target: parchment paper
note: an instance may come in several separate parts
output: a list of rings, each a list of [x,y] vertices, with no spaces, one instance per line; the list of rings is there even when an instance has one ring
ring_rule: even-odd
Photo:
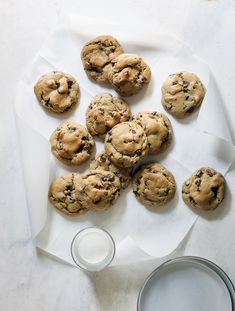
[[[162,257],[171,253],[185,237],[196,220],[198,216],[184,204],[181,198],[181,186],[184,180],[190,176],[193,171],[202,166],[210,166],[224,174],[228,171],[234,156],[234,149],[223,111],[223,105],[221,97],[209,68],[204,62],[194,55],[188,46],[164,32],[146,28],[136,29],[126,25],[113,25],[97,20],[71,15],[61,18],[55,31],[50,35],[19,83],[15,99],[15,106],[26,192],[32,235],[36,246],[68,263],[73,264],[70,253],[70,244],[75,234],[84,227],[91,226],[101,227],[110,232],[116,243],[116,256],[113,263],[115,265],[149,259],[153,257]],[[79,54],[84,44],[92,38],[101,34],[110,34],[118,38],[126,52],[139,54],[146,60],[152,71],[152,79],[148,87],[136,95],[126,99],[130,105],[133,115],[140,111],[160,111],[166,114],[172,123],[174,134],[172,146],[162,156],[148,157],[143,162],[157,160],[173,173],[177,183],[177,191],[175,197],[167,206],[160,208],[146,208],[137,201],[130,187],[121,193],[120,199],[110,210],[103,212],[90,212],[81,217],[68,217],[55,210],[48,202],[47,193],[50,182],[55,178],[63,174],[74,171],[82,173],[89,168],[89,162],[78,168],[65,166],[56,160],[51,154],[48,140],[53,130],[60,124],[66,120],[75,120],[85,125],[85,112],[88,105],[94,95],[101,92],[109,92],[115,95],[115,91],[108,87],[101,86],[89,80],[84,72]],[[164,110],[160,102],[161,94],[161,85],[168,75],[180,70],[186,70],[196,73],[208,89],[200,111],[188,118],[180,121],[175,119]],[[79,105],[73,110],[62,115],[57,115],[47,112],[39,105],[33,92],[33,87],[40,75],[53,70],[58,70],[70,73],[76,78],[81,88],[81,96]],[[103,150],[103,145],[100,141],[96,141],[96,152]]]

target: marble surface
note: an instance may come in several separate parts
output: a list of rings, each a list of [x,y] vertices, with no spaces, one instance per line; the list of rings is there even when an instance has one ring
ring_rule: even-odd
[[[30,310],[41,311],[55,310],[60,311],[117,311],[136,311],[136,301],[139,289],[147,275],[165,259],[149,261],[132,265],[110,268],[100,273],[88,274],[59,262],[36,250],[30,238],[30,234],[22,174],[20,164],[12,104],[15,87],[20,76],[25,67],[32,59],[46,37],[56,23],[60,10],[70,10],[82,15],[102,18],[116,21],[120,19],[136,24],[148,23],[157,29],[159,25],[171,33],[184,40],[210,65],[224,99],[225,111],[234,141],[235,141],[235,125],[234,121],[235,109],[233,96],[235,76],[235,64],[234,60],[235,46],[234,28],[235,24],[235,4],[233,0],[187,0],[157,0],[118,0],[81,1],[71,0],[43,0],[39,1],[21,0],[0,1],[0,58],[1,62],[0,79],[1,96],[0,133],[0,187],[1,191],[0,202],[0,226],[1,230],[0,247],[0,311],[26,311]],[[216,211],[205,217],[200,216],[192,231],[179,248],[170,257],[185,255],[195,255],[205,257],[219,264],[230,276],[235,284],[235,248],[234,237],[235,215],[233,211],[235,183],[235,162],[226,177],[228,185],[226,208]]]

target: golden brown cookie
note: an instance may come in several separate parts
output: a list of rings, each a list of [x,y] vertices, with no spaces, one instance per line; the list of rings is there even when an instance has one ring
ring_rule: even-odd
[[[108,93],[102,93],[96,95],[92,100],[86,112],[86,123],[88,130],[92,136],[99,136],[104,138],[107,132],[111,129],[117,124],[122,122],[129,121],[131,114],[130,109],[127,103],[119,97],[115,97]]]
[[[101,210],[105,210],[111,207],[115,203],[118,198],[120,194],[120,181],[118,177],[114,173],[99,169],[95,170],[92,170],[83,176],[83,182],[79,184],[78,190],[79,194],[78,196],[78,200],[80,204],[88,209],[99,211]]]
[[[85,214],[89,210],[83,206],[78,200],[78,186],[80,187],[83,182],[82,177],[78,174],[71,173],[66,175],[65,175],[58,178],[53,181],[50,186],[48,195],[49,199],[53,206],[65,214],[70,215],[75,215],[73,216]]]
[[[139,168],[135,174],[132,183],[133,191],[139,201],[140,200],[143,204],[150,206],[158,207],[164,205],[170,201],[173,197],[175,193],[176,187],[175,181],[173,176],[165,167],[158,163],[149,163],[141,166]]]
[[[182,196],[185,203],[190,207],[195,209],[206,210],[212,210],[217,208],[224,198],[225,188],[225,181],[223,176],[219,173],[213,169],[208,167],[203,167],[196,171],[192,175],[189,179],[185,181],[182,187]]]
[[[55,71],[42,75],[36,83],[34,87],[34,91],[37,98],[40,103],[45,109],[58,113],[62,113],[70,109],[73,105],[77,104],[79,98],[80,92],[79,86],[74,77],[66,73],[61,72],[57,71]]]
[[[109,66],[111,61],[120,54],[123,53],[123,49],[118,41],[113,37],[109,35],[103,35],[95,38],[86,43],[82,50],[81,54],[81,58],[83,63],[84,69],[88,77],[100,83],[108,81],[106,72]]]
[[[119,178],[122,190],[123,189],[124,189],[129,185],[131,177],[131,172],[132,170],[128,168],[121,168],[114,165],[109,159],[105,153],[104,151],[96,155],[95,159],[91,162],[90,169],[91,170],[101,169],[107,171],[109,171],[113,173]]]
[[[117,92],[122,96],[130,96],[135,94],[141,90],[143,86],[149,83],[151,78],[151,72],[149,67],[141,57],[135,54],[123,53],[111,61],[111,65],[108,69],[108,77],[109,81]]]
[[[188,72],[178,72],[170,75],[164,83],[162,87],[162,105],[169,113],[178,118],[183,118],[191,114],[200,107],[204,97],[206,91],[204,86],[200,80],[195,74]]]
[[[148,151],[148,147],[147,138],[143,128],[134,121],[129,121],[131,122],[126,122],[120,123],[113,127],[107,134],[105,140],[105,151],[109,158],[111,162],[120,167],[128,168],[133,166],[142,158],[146,155]]]
[[[87,130],[87,129],[77,122],[71,121],[67,121],[56,128],[52,134],[50,138],[51,148],[52,153],[56,156],[56,158],[65,164],[70,165],[79,165],[89,159],[92,153],[95,144],[93,139]]]
[[[140,112],[135,116],[134,120],[143,127],[147,137],[149,148],[149,154],[156,154],[161,152],[167,149],[167,148],[170,144],[172,140],[172,127],[169,119],[163,114],[159,112]]]

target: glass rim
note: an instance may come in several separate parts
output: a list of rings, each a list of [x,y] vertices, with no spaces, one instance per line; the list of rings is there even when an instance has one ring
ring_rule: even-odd
[[[201,257],[193,256],[180,256],[182,257],[178,257],[171,259],[170,259],[164,262],[152,271],[145,280],[139,292],[137,302],[137,311],[141,311],[140,306],[142,295],[145,288],[151,278],[162,269],[167,266],[178,262],[196,263],[200,264],[204,267],[215,273],[221,280],[225,286],[229,294],[230,299],[232,308],[231,311],[235,311],[234,307],[235,305],[235,288],[233,283],[230,278],[225,271],[216,264],[213,262],[207,259]]]
[[[106,230],[102,228],[91,226],[90,227],[86,227],[78,231],[74,236],[71,242],[70,247],[70,253],[74,263],[75,263],[76,266],[83,270],[87,272],[97,272],[101,271],[110,265],[110,264],[113,260],[116,253],[116,245],[114,240],[111,234]],[[97,229],[102,231],[106,233],[109,237],[112,243],[113,247],[112,255],[110,259],[104,267],[99,270],[95,270],[87,268],[79,264],[76,260],[73,254],[73,248],[74,242],[78,235],[88,229]]]

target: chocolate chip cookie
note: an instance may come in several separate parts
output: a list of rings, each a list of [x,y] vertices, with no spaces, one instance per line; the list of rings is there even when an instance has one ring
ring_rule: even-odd
[[[111,61],[111,65],[108,69],[108,77],[109,81],[117,92],[122,96],[130,96],[135,94],[141,90],[145,84],[149,83],[151,78],[151,72],[149,67],[139,55],[133,54],[123,53]]]
[[[78,174],[71,173],[66,175],[65,175],[58,178],[53,181],[50,186],[48,195],[49,199],[53,206],[59,210],[63,213],[69,215],[75,215],[73,216],[85,214],[89,210],[83,206],[77,199],[78,191],[78,186],[80,187],[83,182],[82,177]]]
[[[193,173],[193,174],[189,179],[185,181],[182,187],[182,196],[185,203],[190,207],[195,209],[204,210],[212,210],[217,208],[222,201],[224,197],[225,189],[225,181],[223,176],[219,173],[213,169],[208,167],[205,167],[200,169]]]
[[[105,137],[105,134],[117,124],[121,122],[128,121],[131,115],[130,109],[128,105],[125,101],[120,98],[112,96],[112,94],[106,93],[102,93],[96,95],[92,100],[87,110],[86,115],[86,123],[88,130],[92,136],[99,136],[103,138]]]
[[[34,87],[34,92],[38,100],[43,107],[48,110],[58,113],[62,113],[70,109],[73,105],[77,104],[79,98],[80,92],[79,86],[74,77],[68,74],[58,71],[54,71],[49,73],[42,75],[36,83]]]
[[[117,166],[126,168],[131,167],[147,154],[148,150],[148,144],[146,135],[142,127],[134,121],[129,121],[131,122],[126,122],[120,123],[113,127],[107,134],[105,140],[105,151],[109,158],[111,162]]]
[[[87,129],[77,122],[71,121],[67,121],[56,128],[52,134],[50,138],[51,148],[52,153],[56,156],[56,158],[65,164],[70,165],[79,165],[86,161],[86,160],[90,158],[92,152],[94,147],[94,141],[92,137],[87,130]]]
[[[149,148],[149,154],[156,154],[161,152],[167,149],[167,148],[170,144],[172,140],[172,127],[170,122],[168,118],[163,114],[159,112],[140,112],[135,116],[134,120],[143,127],[147,137]]]
[[[109,35],[103,35],[93,39],[86,43],[82,50],[81,54],[81,58],[83,63],[84,69],[88,77],[100,83],[108,81],[106,71],[107,71],[111,61],[120,54],[123,53],[123,49],[119,42],[113,37]]]
[[[126,168],[121,168],[114,165],[109,159],[105,153],[104,151],[100,153],[99,153],[91,163],[90,168],[92,170],[100,169],[114,173],[119,179],[120,180],[121,188],[124,189],[129,185],[131,177],[131,171],[133,170]]]
[[[120,194],[120,181],[118,177],[114,173],[99,169],[95,170],[90,170],[83,178],[83,182],[79,185],[78,189],[79,193],[78,200],[80,204],[88,209],[94,210],[98,211],[108,209],[111,205],[115,203]]]
[[[175,193],[176,187],[175,181],[173,176],[165,167],[158,163],[148,163],[150,164],[145,164],[139,167],[137,171],[134,176],[132,185],[133,191],[139,201],[140,200],[143,204],[150,206],[156,207],[164,205],[172,199]]]
[[[174,116],[178,118],[183,118],[191,114],[200,107],[204,97],[206,91],[204,86],[200,80],[195,74],[188,72],[178,72],[170,75],[164,83],[162,87],[162,104],[165,109]]]

